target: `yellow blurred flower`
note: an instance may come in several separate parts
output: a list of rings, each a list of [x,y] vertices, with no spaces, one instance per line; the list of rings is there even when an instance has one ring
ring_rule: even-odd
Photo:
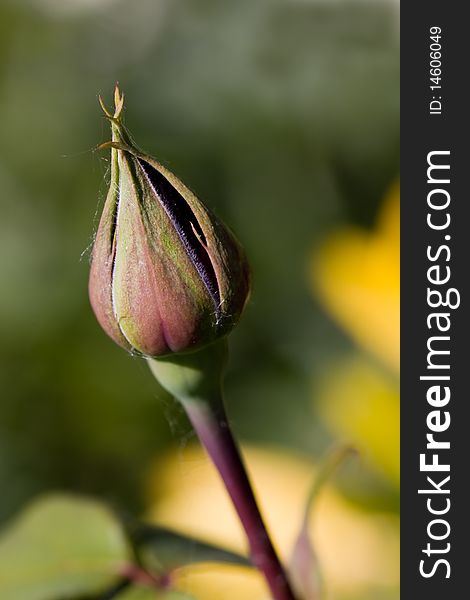
[[[327,310],[355,340],[360,345],[377,356],[396,372],[399,372],[399,334],[400,324],[399,283],[399,263],[400,257],[399,234],[399,184],[396,183],[387,196],[378,218],[376,229],[371,233],[356,227],[346,227],[333,234],[315,254],[312,263],[312,280],[315,295],[321,300]]]
[[[339,439],[351,442],[359,449],[366,462],[395,485],[399,486],[399,394],[397,378],[399,371],[399,334],[400,330],[399,265],[400,258],[399,237],[399,186],[397,182],[387,195],[378,217],[376,228],[370,233],[358,228],[350,227],[344,228],[333,234],[315,254],[312,263],[312,282],[314,291],[330,314],[342,325],[358,344],[380,360],[386,369],[358,352],[346,359],[336,360],[326,367],[315,391],[316,405],[329,428]]]
[[[346,502],[329,484],[322,494],[315,510],[312,535],[328,590],[333,598],[347,598],[368,591],[396,588],[398,584],[398,532],[396,520],[391,516],[366,514]],[[189,447],[183,451],[170,455],[162,465],[154,467],[149,479],[150,518],[158,522],[241,551],[246,549],[244,537],[235,513],[215,470],[199,447]],[[305,501],[315,473],[315,468],[309,461],[296,455],[278,451],[247,448],[245,454],[269,528],[286,559],[292,548],[301,523]],[[177,582],[180,588],[192,593],[203,600],[260,600],[268,597],[262,578],[255,572],[248,569],[204,565],[179,570]]]
[[[319,387],[316,391],[316,397],[321,415],[339,439],[351,441],[359,451],[365,462],[370,464],[398,487],[400,471],[399,436],[400,431],[399,392],[397,382],[372,363],[358,354],[332,364],[321,379]]]

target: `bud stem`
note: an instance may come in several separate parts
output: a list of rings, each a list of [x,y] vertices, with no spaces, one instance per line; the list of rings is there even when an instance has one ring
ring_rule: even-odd
[[[176,356],[161,360],[149,359],[149,366],[159,382],[181,402],[202,444],[219,472],[247,535],[252,562],[264,575],[271,592],[273,600],[295,600],[286,573],[274,548],[256,501],[238,445],[231,430],[226,414],[222,394],[222,375],[226,361],[227,348],[225,340],[200,351],[180,357]]]
[[[264,575],[270,588],[274,600],[294,600],[286,575],[270,539],[258,506],[237,444],[235,440],[228,422],[221,398],[217,403],[211,403],[189,402],[185,404],[185,409],[192,424],[201,442],[212,460],[224,482],[248,538],[253,563]]]

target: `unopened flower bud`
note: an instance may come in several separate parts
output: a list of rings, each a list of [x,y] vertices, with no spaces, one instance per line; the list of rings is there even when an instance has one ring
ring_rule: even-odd
[[[111,123],[112,141],[102,146],[111,146],[111,182],[93,247],[89,287],[90,301],[96,317],[107,334],[122,347],[153,357],[188,351],[209,344],[228,333],[238,321],[249,294],[249,268],[242,248],[231,232],[175,175],[159,163],[136,148],[122,123],[123,95],[115,88],[115,114],[110,114],[101,102],[102,107]]]

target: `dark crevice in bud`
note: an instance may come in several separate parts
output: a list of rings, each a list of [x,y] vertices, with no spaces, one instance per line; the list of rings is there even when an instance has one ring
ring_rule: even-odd
[[[117,230],[118,221],[119,201],[119,190],[114,191],[114,193],[118,196],[112,208],[111,220],[111,224],[109,232],[109,243],[110,253],[112,253],[112,268],[114,271],[115,249],[115,238]],[[111,160],[113,161],[115,160],[117,164],[117,155],[115,158],[112,153]],[[115,168],[117,169],[119,168],[116,163]],[[113,181],[111,181],[111,185],[113,185]],[[111,166],[111,171],[113,168]]]
[[[119,199],[118,199],[113,208],[111,228],[110,229],[110,240],[109,240],[111,251],[115,254],[114,248],[115,244],[115,239],[117,228],[118,219]],[[114,261],[114,256],[113,259]]]
[[[206,239],[197,219],[192,210],[184,198],[161,173],[144,160],[137,158],[139,164],[155,192],[158,199],[164,208],[176,230],[190,258],[214,303],[217,322],[220,318],[220,292],[215,271],[206,247]]]

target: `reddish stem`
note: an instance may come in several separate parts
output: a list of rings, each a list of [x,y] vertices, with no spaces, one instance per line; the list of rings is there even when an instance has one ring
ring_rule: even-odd
[[[253,563],[264,575],[270,588],[273,600],[296,600],[294,596],[283,567],[269,537],[252,489],[240,451],[230,428],[222,401],[218,401],[212,405],[197,401],[189,401],[184,403],[187,414],[199,438],[218,470],[222,478],[247,535]]]
[[[120,574],[128,580],[136,584],[152,588],[161,589],[165,589],[170,586],[171,580],[169,574],[156,576],[146,571],[136,564],[130,563],[121,568]]]

